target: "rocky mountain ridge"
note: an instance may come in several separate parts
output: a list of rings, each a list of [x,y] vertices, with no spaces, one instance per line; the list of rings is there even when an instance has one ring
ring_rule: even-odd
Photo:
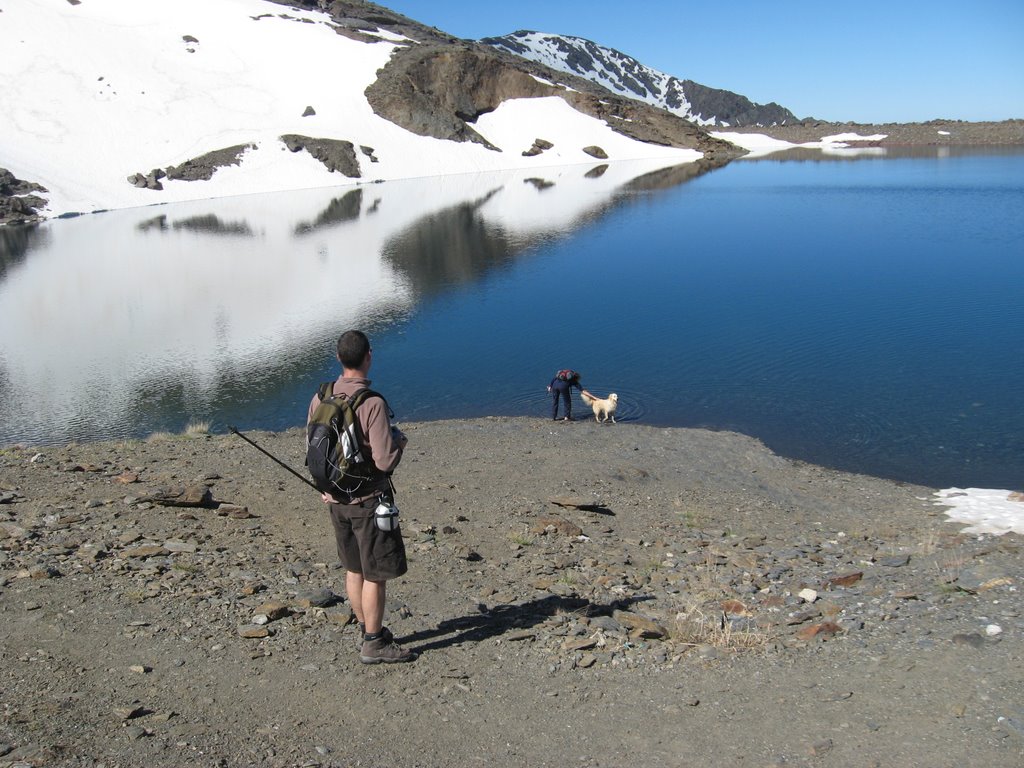
[[[574,74],[598,84],[612,92],[662,108],[682,118],[704,126],[731,127],[783,125],[798,122],[798,118],[789,110],[775,103],[757,104],[743,96],[724,89],[717,89],[661,72],[645,65],[628,55],[580,37],[521,30],[504,36],[483,38],[480,42],[567,73]]]

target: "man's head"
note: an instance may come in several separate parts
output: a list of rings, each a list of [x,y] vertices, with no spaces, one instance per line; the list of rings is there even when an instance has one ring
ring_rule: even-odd
[[[350,370],[359,370],[368,367],[370,350],[370,344],[368,338],[361,330],[348,330],[340,336],[337,343],[337,358],[344,368]]]

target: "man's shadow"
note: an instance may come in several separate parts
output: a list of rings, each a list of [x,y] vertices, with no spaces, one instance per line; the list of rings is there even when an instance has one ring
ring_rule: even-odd
[[[476,614],[441,621],[435,629],[421,630],[397,639],[402,644],[419,653],[458,645],[465,642],[479,642],[511,631],[529,629],[557,614],[575,613],[582,616],[611,616],[614,610],[625,610],[634,603],[654,599],[649,596],[638,596],[615,601],[609,604],[595,604],[583,598],[551,595],[525,603],[499,605]]]

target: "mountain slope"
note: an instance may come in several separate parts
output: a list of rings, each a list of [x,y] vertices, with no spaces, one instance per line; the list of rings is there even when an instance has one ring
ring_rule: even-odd
[[[717,154],[720,160],[740,151],[683,121],[629,99],[601,97],[597,86],[568,88],[555,82],[556,72],[489,47],[464,42],[371,3],[309,0],[109,0],[71,4],[54,0],[26,0],[4,6],[0,35],[0,78],[0,168],[11,172],[0,193],[13,203],[11,220],[222,196],[447,174],[615,160],[662,157],[668,165]]]
[[[797,118],[787,109],[777,104],[755,104],[745,97],[726,90],[710,88],[688,80],[682,80],[646,66],[630,56],[579,37],[527,31],[518,31],[504,36],[484,38],[480,42],[546,65],[560,71],[577,75],[602,85],[610,91],[660,107],[683,118],[702,125],[740,127],[756,125],[773,125],[797,122]]]

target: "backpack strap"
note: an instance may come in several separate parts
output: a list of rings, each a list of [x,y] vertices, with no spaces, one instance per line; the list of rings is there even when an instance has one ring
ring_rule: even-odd
[[[384,403],[389,420],[394,418],[394,413],[384,397],[379,393],[368,388],[364,388],[354,393],[349,399],[354,412],[364,400],[372,396],[379,397]],[[318,389],[317,394],[321,402],[333,396],[334,384],[334,380],[322,383]]]

